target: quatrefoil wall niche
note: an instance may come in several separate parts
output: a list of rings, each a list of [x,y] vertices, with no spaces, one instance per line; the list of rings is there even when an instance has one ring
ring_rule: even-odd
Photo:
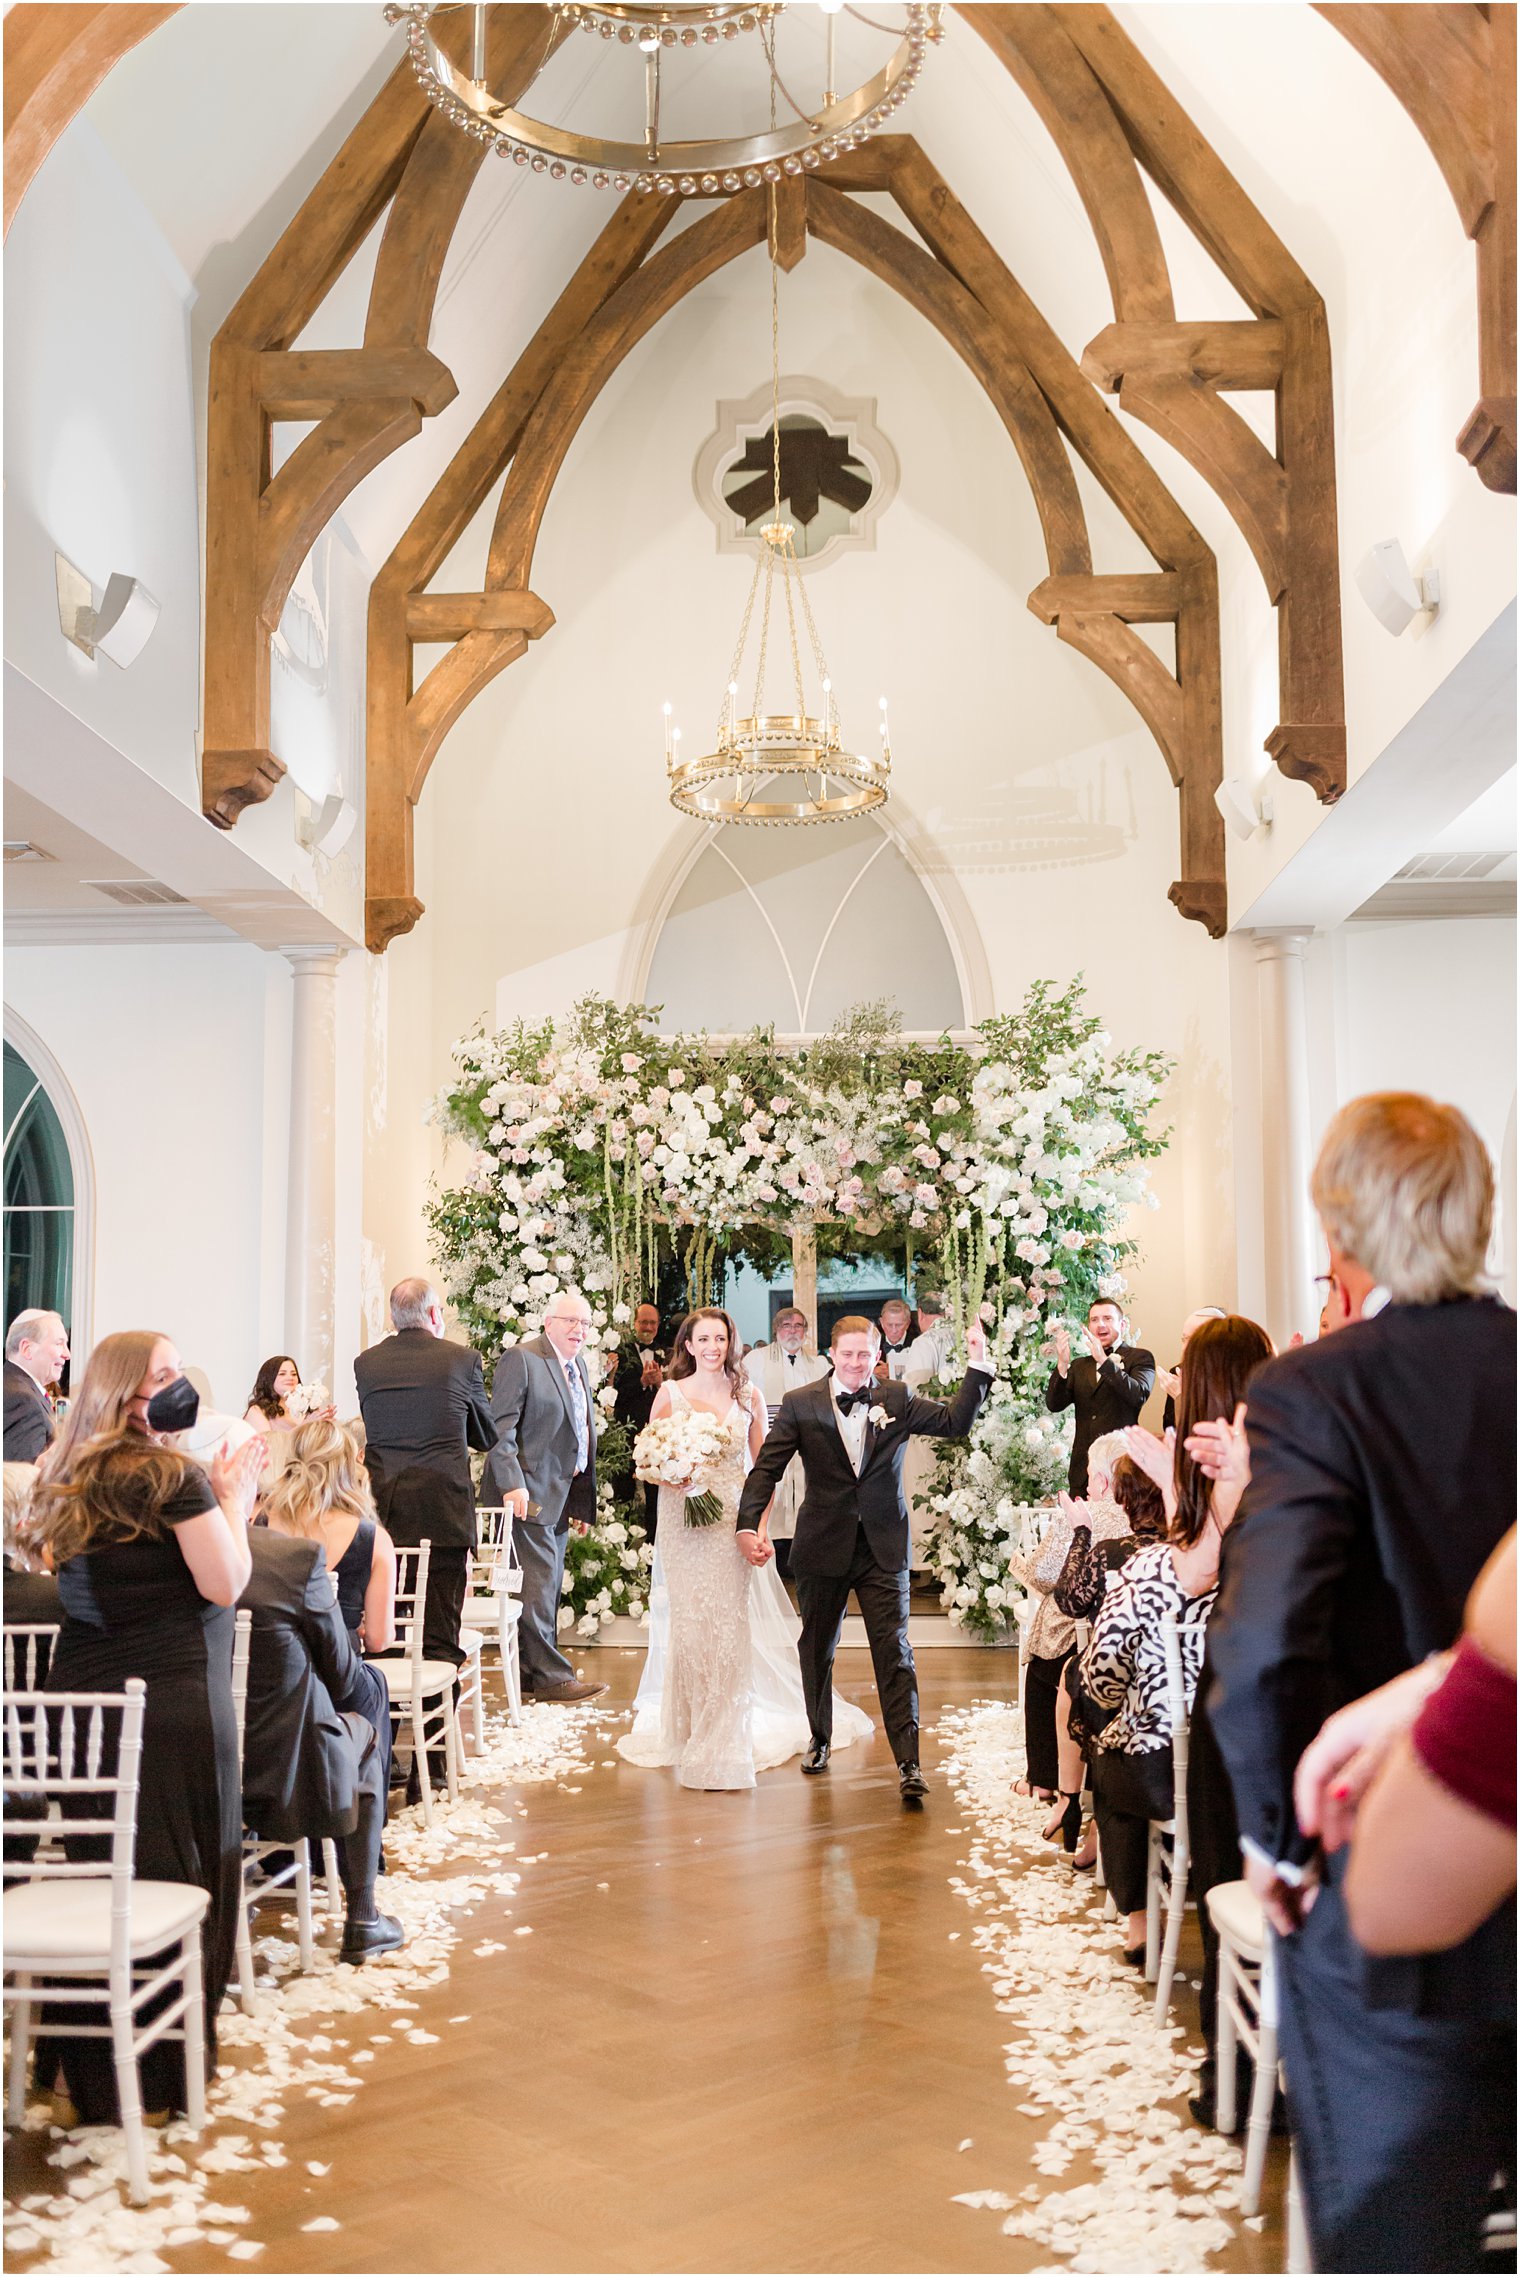
[[[850,550],[875,550],[877,523],[896,495],[900,475],[895,451],[876,424],[876,399],[847,397],[814,377],[794,375],[780,380],[779,405],[783,447],[782,514],[794,524],[799,567],[814,572]],[[752,554],[759,543],[756,521],[770,518],[772,392],[766,382],[744,400],[718,402],[715,427],[699,451],[692,474],[697,500],[714,524],[720,553]],[[765,501],[758,515],[750,509],[762,484]]]

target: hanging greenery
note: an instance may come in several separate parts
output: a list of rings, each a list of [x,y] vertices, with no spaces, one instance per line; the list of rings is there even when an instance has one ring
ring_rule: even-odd
[[[455,1045],[456,1077],[435,1102],[435,1118],[472,1152],[463,1182],[436,1195],[427,1209],[441,1277],[469,1337],[488,1357],[535,1329],[552,1295],[569,1284],[587,1292],[603,1344],[613,1345],[673,1250],[690,1304],[716,1300],[727,1262],[742,1254],[767,1272],[788,1255],[794,1229],[813,1228],[821,1257],[902,1247],[906,1272],[938,1280],[957,1323],[979,1310],[992,1328],[999,1380],[967,1453],[943,1470],[935,1550],[952,1617],[982,1635],[1002,1627],[1007,1541],[996,1512],[1050,1489],[1065,1440],[1043,1405],[1048,1323],[1084,1313],[1093,1295],[1118,1293],[1131,1243],[1120,1235],[1128,1211],[1149,1198],[1147,1163],[1166,1143],[1148,1125],[1168,1065],[1159,1053],[1119,1052],[1083,1004],[1080,980],[1063,991],[1036,982],[1019,1011],[981,1023],[975,1045],[908,1042],[888,1005],[859,1006],[828,1036],[802,1051],[779,1046],[769,1028],[730,1040],[655,1034],[659,1010],[585,997],[565,1024],[523,1022]]]

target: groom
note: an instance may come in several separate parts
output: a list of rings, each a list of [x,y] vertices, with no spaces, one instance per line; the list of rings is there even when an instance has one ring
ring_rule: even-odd
[[[920,1770],[916,1669],[908,1638],[910,1530],[902,1489],[903,1455],[912,1436],[961,1437],[968,1432],[992,1383],[983,1330],[974,1320],[967,1332],[968,1372],[952,1402],[926,1399],[902,1384],[874,1381],[880,1331],[862,1316],[845,1316],[836,1322],[831,1337],[832,1376],[786,1395],[745,1484],[738,1513],[739,1547],[753,1559],[756,1531],[791,1459],[800,1454],[805,1482],[790,1559],[803,1623],[798,1652],[813,1741],[801,1770],[815,1775],[828,1767],[832,1730],[832,1666],[850,1592],[854,1590],[870,1644],[877,1689],[905,1803],[917,1804],[928,1791]]]

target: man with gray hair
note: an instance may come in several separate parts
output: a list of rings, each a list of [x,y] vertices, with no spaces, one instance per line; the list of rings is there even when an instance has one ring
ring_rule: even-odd
[[[549,1301],[540,1335],[504,1349],[493,1375],[492,1411],[499,1439],[487,1467],[493,1490],[514,1513],[514,1534],[523,1576],[519,1645],[523,1697],[569,1705],[601,1695],[608,1686],[579,1680],[556,1641],[569,1527],[585,1534],[595,1517],[597,1420],[594,1390],[602,1369],[592,1375],[582,1354],[593,1327],[590,1304],[578,1290],[560,1290]]]
[[[481,1357],[471,1349],[446,1339],[438,1289],[423,1278],[407,1278],[391,1292],[390,1311],[396,1333],[357,1356],[354,1372],[366,1437],[366,1462],[379,1517],[399,1547],[416,1547],[425,1537],[431,1544],[423,1644],[427,1658],[459,1665],[463,1657],[459,1641],[470,1550],[476,1542],[475,1506],[468,1451],[493,1449],[498,1435],[486,1400]]]
[[[1485,1147],[1464,1114],[1417,1094],[1385,1093],[1352,1100],[1330,1122],[1311,1181],[1334,1275],[1354,1315],[1338,1333],[1281,1354],[1252,1377],[1245,1414],[1250,1473],[1237,1520],[1226,1535],[1208,1649],[1213,1679],[1206,1710],[1233,1786],[1247,1876],[1276,1929],[1281,2052],[1316,2269],[1342,2271],[1448,2271],[1480,2268],[1489,2184],[1513,2153],[1515,1918],[1513,1897],[1458,1947],[1426,1957],[1375,1959],[1356,1945],[1344,1905],[1345,1849],[1327,1854],[1295,1815],[1294,1771],[1327,1715],[1457,1641],[1467,1592],[1514,1519],[1516,1492],[1516,1316],[1484,1287],[1495,1183]]]
[[[53,1438],[54,1418],[48,1387],[59,1381],[69,1359],[68,1333],[61,1317],[55,1312],[34,1309],[21,1312],[10,1325],[5,1342],[4,1375],[3,1445],[4,1461],[35,1463]]]

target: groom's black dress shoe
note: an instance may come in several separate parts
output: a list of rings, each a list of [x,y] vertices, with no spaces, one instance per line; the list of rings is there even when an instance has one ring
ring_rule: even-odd
[[[928,1794],[928,1788],[917,1762],[899,1764],[901,1798],[906,1802],[919,1802]]]
[[[806,1775],[814,1775],[824,1772],[828,1768],[831,1750],[829,1742],[815,1742],[803,1757],[800,1770]]]

